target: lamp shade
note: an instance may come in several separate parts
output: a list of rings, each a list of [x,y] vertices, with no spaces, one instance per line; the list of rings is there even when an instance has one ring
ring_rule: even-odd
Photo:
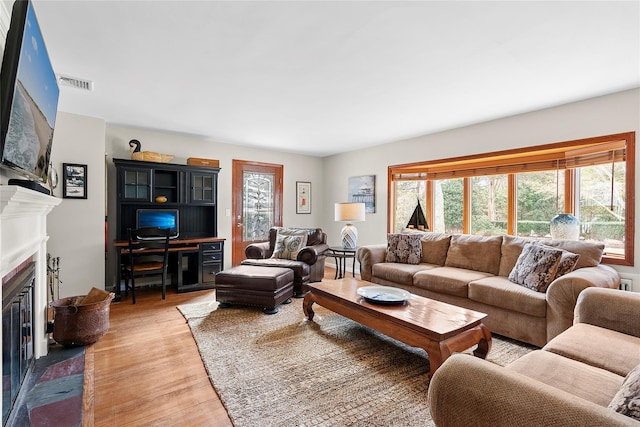
[[[365,221],[365,203],[335,203],[335,221],[358,222]]]

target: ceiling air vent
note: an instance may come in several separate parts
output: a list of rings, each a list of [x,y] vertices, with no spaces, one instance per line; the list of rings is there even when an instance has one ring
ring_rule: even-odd
[[[89,80],[85,80],[73,77],[63,75],[59,75],[58,80],[61,85],[75,88],[88,91],[93,91],[93,82]]]

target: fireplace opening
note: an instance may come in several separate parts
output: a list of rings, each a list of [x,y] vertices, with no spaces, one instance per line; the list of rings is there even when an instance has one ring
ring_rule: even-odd
[[[34,347],[33,332],[34,319],[33,314],[35,275],[35,262],[30,262],[10,279],[3,283],[2,300],[3,304],[2,315],[3,326],[2,333],[2,360],[3,380],[2,403],[3,425],[6,423],[24,379],[34,359]]]

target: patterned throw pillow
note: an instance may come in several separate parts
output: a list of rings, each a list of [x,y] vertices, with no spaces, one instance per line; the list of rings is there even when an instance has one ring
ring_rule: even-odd
[[[627,416],[640,421],[640,364],[630,371],[624,380],[620,389],[616,394],[608,406],[608,408]]]
[[[564,250],[562,250],[562,255],[558,267],[554,280],[574,270],[578,262],[580,255]]]
[[[420,235],[412,234],[389,234],[385,262],[391,262],[409,264],[416,264],[420,263],[422,252],[422,247],[420,239]]]
[[[299,230],[287,229],[281,228],[283,229],[278,229],[272,258],[296,260],[299,251],[306,246],[308,234],[306,230]]]
[[[540,292],[545,292],[550,283],[554,280],[562,254],[562,250],[548,247],[532,243],[528,243],[524,247],[513,269],[508,276],[509,280],[533,290]]]

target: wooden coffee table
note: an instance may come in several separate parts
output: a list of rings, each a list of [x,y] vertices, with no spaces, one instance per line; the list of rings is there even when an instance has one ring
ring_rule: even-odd
[[[415,295],[411,296],[404,305],[382,305],[369,303],[357,293],[357,287],[373,285],[368,282],[348,278],[340,280],[326,280],[322,282],[309,284],[310,291],[304,297],[303,310],[309,321],[314,319],[313,303],[317,304],[368,327],[411,346],[424,349],[428,354],[430,366],[430,377],[452,353],[465,350],[477,344],[477,348],[472,352],[476,357],[485,358],[490,350],[492,341],[491,333],[482,322],[486,314]]]

